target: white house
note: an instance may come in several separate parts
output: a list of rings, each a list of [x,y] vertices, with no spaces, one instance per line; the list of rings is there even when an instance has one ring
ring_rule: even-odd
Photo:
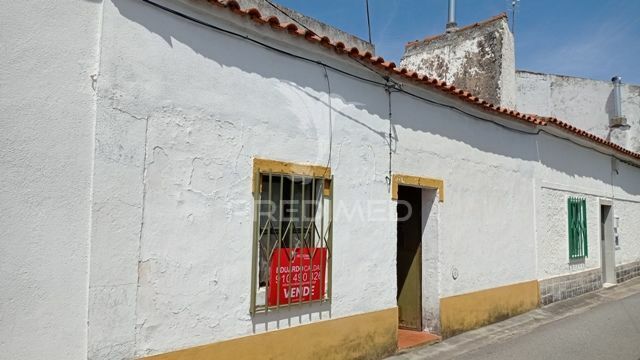
[[[59,1],[45,6],[22,2],[9,3],[1,31],[7,55],[2,60],[2,179],[5,184],[1,219],[0,348],[9,358],[126,359],[380,358],[395,351],[398,327],[449,336],[640,274],[640,154],[543,113],[540,117],[497,106],[446,83],[399,67],[376,56],[227,0],[106,0],[102,2]],[[32,13],[29,21],[19,14]]]

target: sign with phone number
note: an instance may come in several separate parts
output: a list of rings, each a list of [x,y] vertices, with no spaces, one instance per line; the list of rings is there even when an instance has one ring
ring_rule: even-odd
[[[270,264],[270,279],[268,301],[269,306],[284,305],[292,303],[323,299],[325,294],[325,271],[327,260],[327,248],[282,248],[275,251]]]

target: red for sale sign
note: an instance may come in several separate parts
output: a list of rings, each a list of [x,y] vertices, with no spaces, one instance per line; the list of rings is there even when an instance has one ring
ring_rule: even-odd
[[[327,248],[300,248],[296,249],[288,248],[281,248],[274,252],[270,265],[270,279],[268,301],[269,306],[275,306],[279,303],[281,305],[298,302],[323,299],[325,294],[325,271],[327,260]]]

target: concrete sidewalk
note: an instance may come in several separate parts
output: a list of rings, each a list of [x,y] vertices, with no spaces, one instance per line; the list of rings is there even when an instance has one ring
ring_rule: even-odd
[[[546,306],[501,322],[455,336],[435,345],[412,349],[388,358],[393,360],[444,359],[462,358],[469,359],[532,358],[563,358],[584,358],[640,359],[640,277],[614,287],[600,290],[571,299]],[[573,346],[564,338],[568,337],[579,342]],[[574,352],[561,355],[564,350]],[[605,356],[594,356],[598,353]],[[590,357],[584,354],[595,355]]]

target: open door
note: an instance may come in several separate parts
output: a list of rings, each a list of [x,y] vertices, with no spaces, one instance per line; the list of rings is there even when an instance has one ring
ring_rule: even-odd
[[[397,212],[398,217],[397,230],[397,299],[399,318],[399,325],[401,328],[422,331],[422,307],[421,300],[422,276],[421,257],[422,227],[422,189],[404,186],[399,186]]]
[[[602,280],[603,284],[616,284],[615,263],[615,249],[614,240],[613,215],[612,206],[601,204],[600,209],[601,249],[601,260]]]

